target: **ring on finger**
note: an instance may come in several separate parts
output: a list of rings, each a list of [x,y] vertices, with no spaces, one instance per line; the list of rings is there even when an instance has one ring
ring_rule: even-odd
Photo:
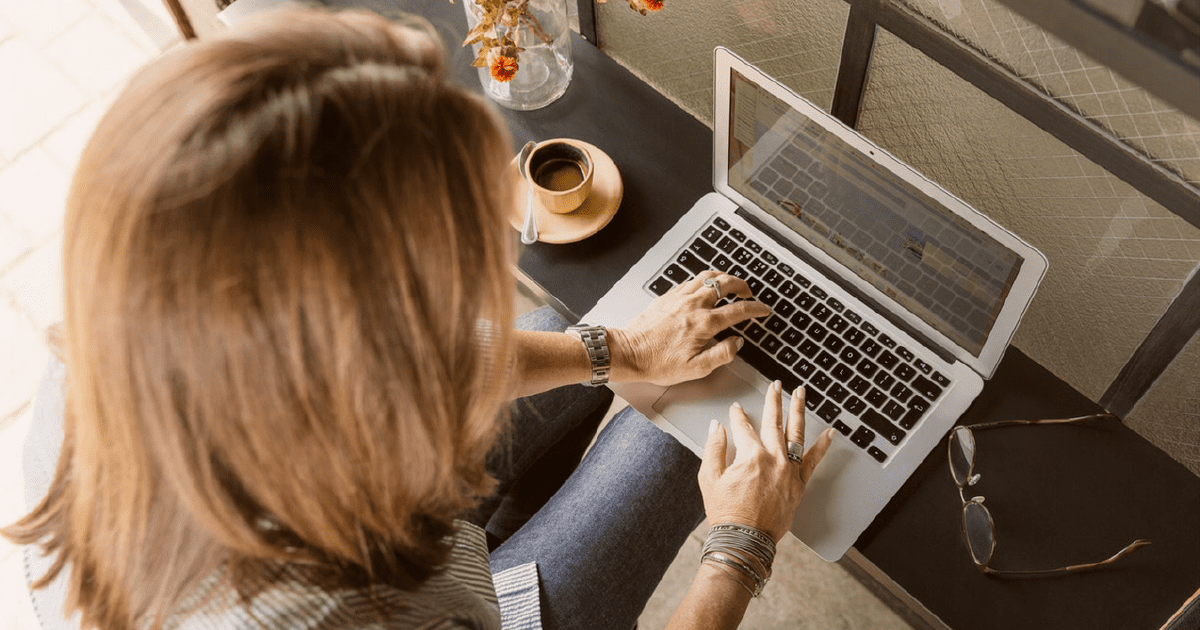
[[[719,281],[715,278],[706,278],[703,282],[704,286],[712,288],[716,294],[716,300],[720,300],[723,296],[720,287]]]
[[[797,464],[803,464],[803,444],[795,442],[787,441],[787,451],[786,455],[788,459]]]

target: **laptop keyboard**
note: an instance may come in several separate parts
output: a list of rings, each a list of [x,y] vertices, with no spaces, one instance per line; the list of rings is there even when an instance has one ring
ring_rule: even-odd
[[[738,355],[769,379],[781,381],[786,392],[805,385],[808,417],[818,417],[883,464],[951,383],[949,379],[934,368],[935,360],[922,356],[920,350],[904,347],[873,323],[874,314],[854,312],[823,287],[821,278],[809,278],[781,260],[779,256],[718,216],[711,219],[694,239],[646,287],[656,296],[708,269],[716,269],[747,281],[753,297],[774,309],[769,318],[744,321],[718,335],[719,339],[737,334],[746,340]]]

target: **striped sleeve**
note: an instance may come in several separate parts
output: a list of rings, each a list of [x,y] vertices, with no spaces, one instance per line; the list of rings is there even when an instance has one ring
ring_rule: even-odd
[[[541,630],[539,579],[536,562],[529,562],[493,574],[493,580],[500,607],[502,630]]]

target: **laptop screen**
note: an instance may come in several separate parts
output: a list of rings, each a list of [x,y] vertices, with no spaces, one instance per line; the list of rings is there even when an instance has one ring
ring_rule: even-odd
[[[1020,270],[1023,258],[914,186],[764,89],[732,69],[729,126],[728,185],[978,358]]]

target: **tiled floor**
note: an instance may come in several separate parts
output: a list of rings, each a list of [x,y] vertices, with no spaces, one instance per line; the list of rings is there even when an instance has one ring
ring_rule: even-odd
[[[61,267],[62,212],[72,171],[90,133],[129,73],[161,50],[178,42],[171,22],[158,0],[0,0],[0,525],[12,522],[25,512],[20,464],[22,444],[32,419],[32,397],[48,354],[43,331],[62,316]],[[822,561],[792,538],[782,544],[773,580],[762,598],[752,603],[743,628],[907,630],[907,626],[837,566]],[[0,538],[0,630],[38,630],[25,584],[20,550]],[[699,529],[685,545],[644,614],[639,627],[662,628],[692,580],[703,535]]]

